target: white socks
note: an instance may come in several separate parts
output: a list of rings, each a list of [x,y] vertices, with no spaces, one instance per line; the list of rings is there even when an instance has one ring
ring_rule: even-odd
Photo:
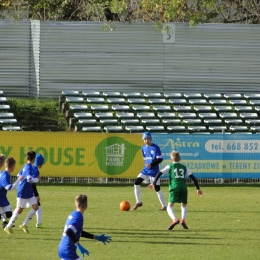
[[[10,228],[11,228],[19,216],[20,214],[15,211],[14,211],[12,216],[7,226],[5,227]]]
[[[141,201],[141,192],[140,185],[134,185],[134,191],[137,204],[138,203],[142,202]]]
[[[187,215],[187,207],[185,206],[181,206],[181,210],[182,220],[185,220]]]
[[[162,191],[161,190],[157,192],[158,198],[162,206],[165,207],[166,205],[164,195]]]
[[[167,212],[171,219],[174,220],[176,217],[174,213],[173,207],[168,205],[167,208]]]
[[[40,205],[38,209],[36,212],[36,218],[37,224],[41,224],[42,214],[42,209]]]
[[[36,213],[37,212],[33,209],[32,208],[26,217],[23,223],[23,225],[27,225],[28,223],[31,219]]]

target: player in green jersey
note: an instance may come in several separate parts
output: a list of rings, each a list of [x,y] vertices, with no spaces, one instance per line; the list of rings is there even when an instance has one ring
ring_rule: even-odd
[[[197,180],[191,172],[185,165],[180,163],[181,158],[179,152],[175,151],[172,151],[171,156],[171,163],[158,173],[155,178],[153,183],[148,186],[151,189],[153,189],[157,181],[161,175],[165,174],[169,174],[169,196],[167,210],[168,214],[171,218],[173,222],[172,222],[168,228],[168,230],[172,230],[175,226],[180,223],[179,219],[175,216],[173,208],[174,203],[181,203],[181,216],[182,214],[181,224],[184,229],[188,229],[188,226],[186,225],[187,205],[187,200],[188,194],[186,182],[186,178],[187,176],[191,178],[195,185],[197,190],[197,194],[201,196],[203,195],[203,192],[201,191]]]

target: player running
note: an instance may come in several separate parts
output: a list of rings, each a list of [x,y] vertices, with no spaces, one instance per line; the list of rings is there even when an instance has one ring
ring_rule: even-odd
[[[5,171],[3,171],[0,175],[0,214],[2,215],[3,221],[2,225],[4,229],[8,223],[8,219],[11,218],[12,214],[12,209],[10,204],[7,198],[7,191],[10,191],[16,188],[16,187],[23,178],[23,176],[20,176],[12,185],[11,180],[11,173],[14,171],[16,162],[13,157],[10,157],[5,160]]]
[[[17,187],[17,206],[8,224],[4,229],[5,233],[12,234],[13,232],[11,228],[14,224],[17,219],[23,211],[24,207],[25,209],[28,203],[32,208],[29,212],[24,221],[23,220],[23,224],[19,226],[25,233],[29,233],[27,226],[28,223],[35,214],[38,209],[38,206],[37,201],[33,193],[33,191],[31,183],[34,183],[39,181],[38,176],[34,175],[34,179],[33,176],[33,170],[32,166],[35,160],[36,154],[34,151],[28,151],[27,154],[27,162],[19,173],[18,176],[22,175],[23,176],[23,180],[21,181]]]
[[[111,241],[111,237],[104,234],[100,235],[94,235],[87,232],[83,231],[83,224],[84,220],[83,215],[87,208],[87,195],[81,195],[76,196],[75,203],[76,210],[69,215],[66,222],[64,229],[63,235],[58,248],[58,256],[63,260],[79,260],[83,259],[79,257],[76,252],[77,248],[84,258],[84,254],[89,255],[89,251],[79,244],[80,237],[91,239],[95,239],[100,241],[104,243],[105,245]]]
[[[135,210],[143,205],[141,199],[141,193],[140,184],[145,180],[150,180],[151,184],[154,180],[154,178],[159,171],[159,165],[163,160],[162,155],[160,149],[156,144],[152,143],[152,137],[150,133],[151,132],[144,132],[142,136],[142,140],[144,141],[144,145],[142,147],[142,152],[144,160],[144,167],[140,174],[137,177],[134,183],[134,190],[136,201],[136,203],[132,209],[133,210]],[[167,209],[165,200],[164,195],[160,188],[160,179],[158,178],[155,184],[154,188],[158,196],[158,198],[162,206],[159,210],[165,210]]]
[[[186,225],[187,207],[187,200],[188,194],[186,182],[186,176],[190,177],[194,183],[197,189],[197,194],[201,196],[203,195],[203,192],[201,191],[197,180],[188,168],[184,165],[180,163],[181,158],[179,152],[173,150],[171,154],[171,159],[172,163],[171,163],[158,173],[154,179],[154,182],[148,186],[152,190],[155,186],[157,181],[161,175],[169,173],[169,192],[170,192],[168,201],[168,205],[167,210],[168,214],[173,221],[168,228],[168,230],[172,230],[176,225],[181,222],[176,217],[174,213],[173,207],[174,203],[181,203],[181,218],[182,216],[181,223],[183,229],[188,229],[188,226]]]

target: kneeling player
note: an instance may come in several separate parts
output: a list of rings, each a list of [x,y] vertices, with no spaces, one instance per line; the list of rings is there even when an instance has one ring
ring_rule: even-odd
[[[77,248],[84,258],[84,254],[89,255],[89,251],[79,244],[80,237],[99,240],[105,244],[111,241],[111,236],[105,236],[104,234],[100,235],[94,235],[87,232],[83,231],[83,224],[84,220],[83,215],[87,208],[87,195],[78,195],[75,200],[75,204],[76,210],[69,215],[66,222],[62,238],[59,245],[58,250],[58,256],[63,260],[82,260],[76,253]]]
[[[0,175],[0,213],[2,216],[3,220],[3,224],[2,225],[4,229],[8,223],[7,219],[11,218],[12,214],[12,209],[10,204],[7,198],[7,191],[10,191],[16,188],[16,187],[23,178],[23,176],[20,176],[12,185],[11,182],[11,173],[14,171],[16,162],[13,157],[10,157],[5,160],[5,171],[3,171]]]
[[[197,180],[188,168],[184,165],[180,163],[181,158],[179,152],[175,151],[172,151],[171,156],[171,161],[173,161],[157,174],[153,183],[149,185],[149,189],[153,189],[161,175],[165,174],[169,174],[169,192],[170,192],[168,201],[168,205],[167,210],[168,214],[173,221],[168,228],[168,230],[172,230],[175,226],[181,222],[176,217],[174,213],[173,208],[174,203],[181,203],[181,211],[182,217],[181,224],[184,229],[188,229],[186,224],[187,206],[187,200],[188,194],[186,182],[186,176],[190,177],[194,183],[197,189],[197,194],[201,196],[204,193],[200,189],[199,185]]]

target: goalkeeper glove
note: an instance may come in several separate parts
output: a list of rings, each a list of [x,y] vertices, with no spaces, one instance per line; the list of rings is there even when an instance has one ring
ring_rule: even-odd
[[[106,243],[108,243],[112,240],[111,236],[105,236],[105,234],[100,234],[102,235],[95,235],[95,239],[100,241],[104,243],[106,246]]]
[[[89,251],[82,246],[78,243],[77,245],[76,243],[76,246],[79,251],[82,255],[84,258],[84,254],[85,254],[89,256]]]

